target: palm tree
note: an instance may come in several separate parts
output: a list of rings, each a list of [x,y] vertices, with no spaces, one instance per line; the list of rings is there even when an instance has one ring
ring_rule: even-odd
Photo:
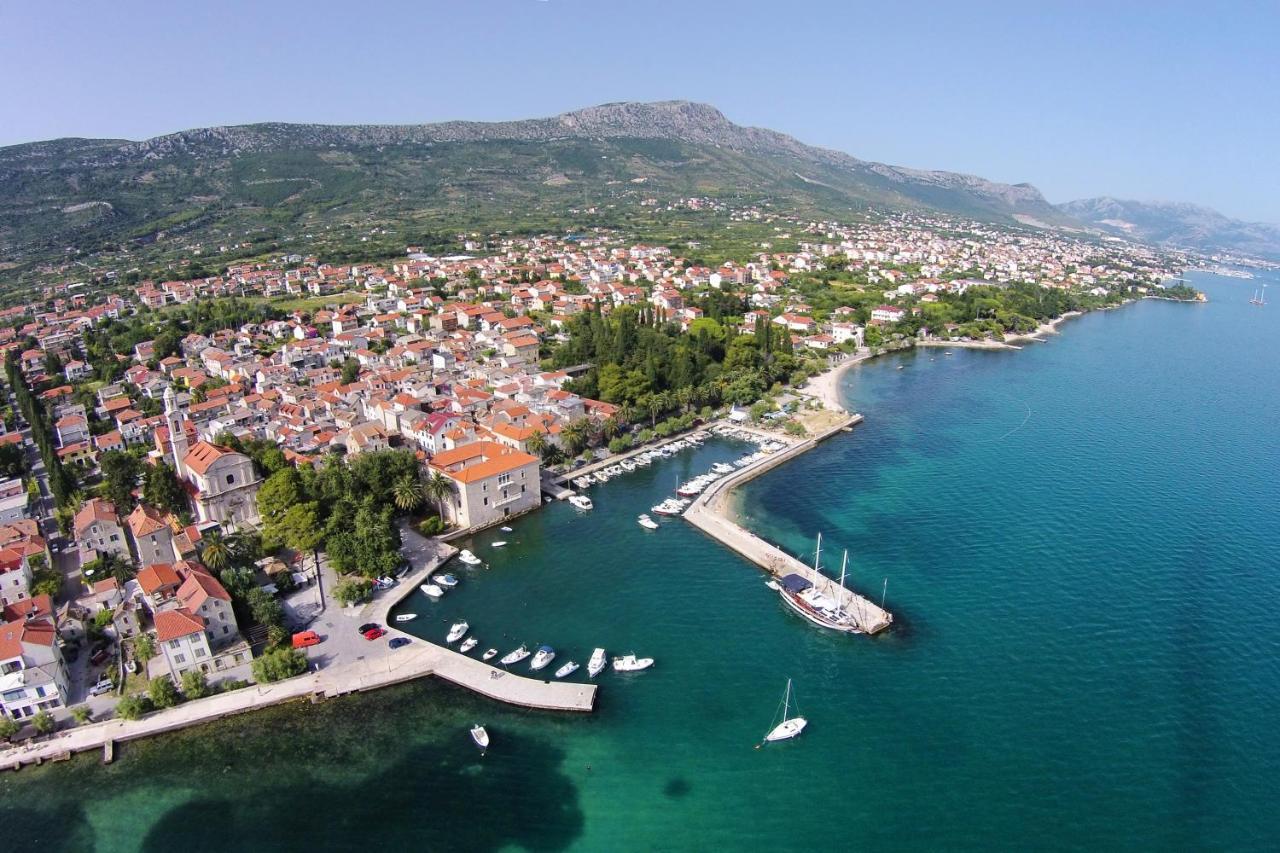
[[[692,388],[686,386],[679,389],[675,392],[675,398],[683,411],[686,412],[690,409],[694,396]]]
[[[578,419],[566,425],[562,430],[561,437],[569,456],[574,456],[581,451],[588,438],[588,426],[585,419]]]
[[[628,424],[633,422],[636,416],[637,411],[635,406],[630,402],[623,402],[620,407],[617,417],[620,422]]]
[[[668,407],[667,404],[666,395],[662,392],[656,392],[647,398],[645,405],[651,417],[651,428],[656,427],[656,419],[658,415]]]
[[[233,547],[219,530],[211,530],[203,534],[199,550],[202,561],[206,567],[215,572],[220,572],[232,563]]]
[[[526,440],[525,445],[527,452],[540,457],[547,444],[547,440],[545,435],[540,431],[535,430]]]
[[[395,483],[392,490],[393,501],[397,508],[404,512],[410,512],[420,506],[424,499],[423,487],[417,477],[412,474],[406,474]]]
[[[445,519],[444,501],[453,495],[453,485],[452,480],[441,472],[435,471],[424,485],[424,492],[427,497],[437,502],[441,522]]]
[[[612,416],[605,419],[601,425],[600,432],[604,439],[607,441],[612,439],[618,435],[620,431],[620,424],[617,418]]]

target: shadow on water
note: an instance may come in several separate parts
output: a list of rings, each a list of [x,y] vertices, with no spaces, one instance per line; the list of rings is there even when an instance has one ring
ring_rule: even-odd
[[[675,799],[683,798],[689,794],[691,790],[691,786],[687,779],[680,777],[674,777],[667,782],[664,788],[664,793],[668,798]]]
[[[496,850],[512,846],[534,850],[562,850],[582,832],[584,820],[574,783],[559,770],[565,753],[547,742],[504,731],[494,731],[494,751],[482,757],[469,743],[428,744],[401,753],[379,773],[341,785],[322,783],[304,773],[282,784],[278,791],[254,796],[201,797],[170,810],[149,831],[141,848],[146,851],[251,849],[292,850],[350,850],[375,845],[398,849]],[[217,815],[216,829],[209,826],[209,816]],[[205,833],[192,833],[195,827],[206,827]]]

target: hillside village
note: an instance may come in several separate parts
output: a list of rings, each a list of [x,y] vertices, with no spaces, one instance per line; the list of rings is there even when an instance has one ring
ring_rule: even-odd
[[[207,681],[233,686],[262,673],[250,670],[254,654],[281,643],[271,626],[301,627],[292,606],[263,602],[314,584],[331,565],[270,533],[286,510],[263,497],[267,484],[398,451],[432,487],[409,504],[431,523],[424,533],[481,529],[540,506],[545,488],[574,465],[653,437],[659,414],[711,417],[722,407],[758,403],[725,395],[683,400],[654,386],[641,394],[587,393],[602,366],[558,360],[578,317],[631,311],[672,333],[756,337],[768,326],[803,378],[854,352],[926,339],[989,338],[1040,321],[994,309],[986,319],[950,321],[955,298],[1025,287],[1097,308],[1149,293],[1181,269],[1181,259],[1123,243],[1101,243],[914,214],[892,215],[856,225],[781,220],[767,210],[731,210],[732,221],[768,221],[799,249],[782,253],[762,244],[750,256],[711,265],[604,230],[577,237],[462,237],[459,255],[432,256],[411,245],[401,257],[376,263],[335,264],[297,255],[234,264],[219,275],[93,288],[71,281],[47,287],[42,305],[9,309],[0,316],[0,341],[10,366],[10,408],[0,446],[10,479],[0,485],[0,709],[5,717],[41,732],[66,722],[77,705],[99,719],[132,690],[157,679],[200,695]],[[199,331],[183,310],[212,303],[251,320]],[[226,542],[233,537],[260,543],[234,584],[227,582]],[[143,321],[162,332],[114,350]],[[307,308],[271,309],[279,299],[312,300]]]

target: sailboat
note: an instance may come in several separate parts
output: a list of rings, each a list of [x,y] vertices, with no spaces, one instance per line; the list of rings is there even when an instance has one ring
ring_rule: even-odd
[[[1261,307],[1265,305],[1265,290],[1268,285],[1264,283],[1259,290],[1256,290],[1254,296],[1250,301],[1251,304]]]
[[[764,743],[781,741],[797,737],[807,725],[807,720],[802,716],[789,717],[790,711],[792,688],[792,680],[788,678],[781,714],[781,722],[777,723],[764,737]]]
[[[792,610],[809,621],[822,627],[846,633],[862,633],[857,617],[848,611],[844,586],[845,568],[847,564],[847,550],[842,565],[838,592],[834,589],[831,581],[822,576],[820,560],[821,548],[821,534],[819,533],[816,546],[813,573],[824,586],[820,587],[803,575],[792,573],[779,578],[775,586],[784,603]]]

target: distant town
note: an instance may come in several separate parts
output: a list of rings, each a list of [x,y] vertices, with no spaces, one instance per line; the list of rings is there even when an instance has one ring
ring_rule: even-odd
[[[20,751],[104,720],[131,722],[179,706],[200,722],[199,707],[253,683],[281,682],[318,669],[309,641],[296,639],[323,614],[346,613],[352,626],[327,642],[326,669],[393,650],[355,625],[369,602],[395,597],[399,574],[437,565],[453,551],[440,541],[504,523],[568,492],[576,470],[728,417],[793,439],[814,433],[812,379],[854,358],[921,344],[999,346],[1069,312],[1112,307],[1145,296],[1197,299],[1177,277],[1197,260],[1124,242],[1089,240],[922,214],[892,214],[849,225],[781,217],[768,210],[690,198],[671,206],[773,231],[736,259],[711,246],[686,243],[678,251],[604,228],[569,236],[458,235],[455,253],[441,255],[406,245],[402,256],[368,263],[336,263],[296,254],[236,263],[200,277],[144,278],[120,269],[48,284],[36,302],[0,312],[8,385],[0,441],[0,733]]]

